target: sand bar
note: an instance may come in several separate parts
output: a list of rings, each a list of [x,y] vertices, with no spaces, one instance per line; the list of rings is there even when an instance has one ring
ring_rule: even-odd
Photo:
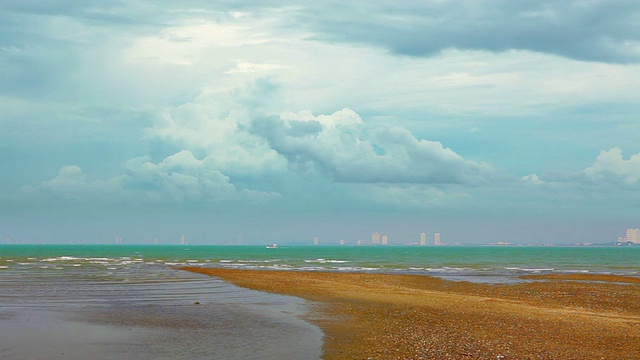
[[[271,271],[265,270],[238,270],[207,268],[182,268],[187,270],[218,277],[242,287],[303,298],[311,302],[314,310],[310,320],[319,325],[325,333],[324,358],[329,359],[640,359],[640,285],[635,278],[626,277],[554,276],[538,281],[509,284],[483,284],[447,281],[428,276],[351,273]]]

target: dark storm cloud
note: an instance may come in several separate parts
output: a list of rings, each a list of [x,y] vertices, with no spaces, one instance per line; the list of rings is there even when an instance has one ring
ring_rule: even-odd
[[[640,59],[640,2],[631,0],[611,1],[520,1],[516,0],[406,1],[329,1],[317,2],[305,1],[289,2],[286,6],[279,2],[263,1],[225,1],[213,2],[191,1],[174,2],[158,1],[147,3],[132,1],[44,1],[26,0],[5,2],[0,9],[0,16],[19,14],[33,16],[66,16],[91,25],[112,25],[126,27],[146,27],[150,29],[170,23],[186,12],[201,12],[214,21],[228,19],[229,13],[235,11],[251,13],[255,16],[276,17],[284,31],[307,27],[315,40],[368,44],[385,48],[396,54],[420,57],[434,55],[448,49],[499,51],[526,50],[557,55],[577,60],[616,63],[637,63]]]
[[[413,56],[431,56],[447,49],[480,50],[499,52],[510,50],[526,50],[552,54],[578,60],[617,63],[635,63],[640,61],[640,1],[527,1],[497,0],[481,1],[469,0],[465,1],[394,1],[321,3],[312,6],[314,11],[299,12],[301,20],[315,31],[318,39],[370,44],[384,47],[397,54]]]

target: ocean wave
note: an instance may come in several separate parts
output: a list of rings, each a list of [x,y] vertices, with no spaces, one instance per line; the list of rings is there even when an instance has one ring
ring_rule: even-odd
[[[380,268],[368,267],[336,267],[335,270],[342,271],[352,271],[356,272],[361,271],[368,271],[366,272],[373,271],[378,271],[382,270]]]
[[[48,258],[41,261],[53,262],[60,261],[71,261],[82,260],[82,258],[75,257],[71,256],[60,256],[58,257]]]
[[[113,261],[88,261],[88,263],[93,264],[102,265],[106,266],[110,265],[115,262]]]
[[[476,269],[468,268],[452,267],[448,267],[444,266],[446,267],[434,268],[425,268],[424,270],[431,273],[453,273],[470,272],[474,272],[475,270]]]
[[[347,263],[351,261],[343,260],[335,260],[320,258],[318,259],[308,259],[303,261],[306,263],[323,263],[321,264],[328,263]]]
[[[529,272],[533,273],[548,272],[552,272],[556,270],[553,268],[530,268],[510,267],[505,267],[504,269],[506,270],[520,272]]]

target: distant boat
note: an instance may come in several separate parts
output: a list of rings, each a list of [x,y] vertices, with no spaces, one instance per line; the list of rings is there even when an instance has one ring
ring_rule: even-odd
[[[274,244],[268,245],[266,245],[266,248],[269,249],[274,249],[278,248],[278,246],[275,242]]]

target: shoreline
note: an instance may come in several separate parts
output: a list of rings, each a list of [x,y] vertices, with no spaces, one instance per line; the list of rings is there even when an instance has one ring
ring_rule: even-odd
[[[423,275],[350,273],[228,269],[193,267],[183,267],[179,269],[217,277],[241,287],[302,298],[310,302],[312,307],[309,321],[319,326],[325,334],[322,358],[329,359],[497,359],[600,359],[640,359],[640,286],[638,278],[619,276],[527,276],[527,280],[544,280],[502,284],[484,284],[449,281]]]

